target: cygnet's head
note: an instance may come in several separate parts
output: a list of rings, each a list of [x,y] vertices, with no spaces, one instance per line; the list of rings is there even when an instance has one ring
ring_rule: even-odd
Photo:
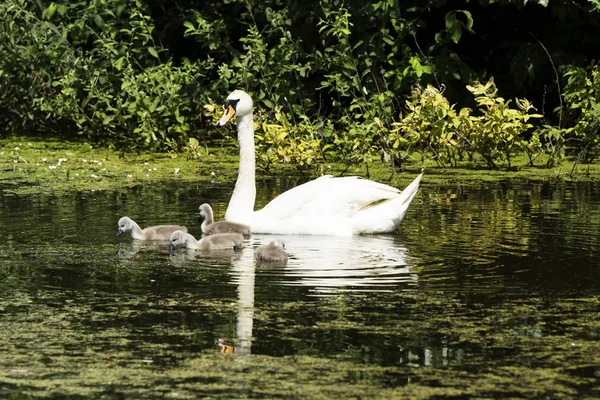
[[[203,203],[203,204],[199,206],[199,222],[203,222],[209,215],[213,215],[212,207],[208,204],[207,203]]]
[[[251,97],[245,92],[241,90],[234,90],[226,99],[224,105],[224,112],[221,118],[217,123],[217,127],[223,126],[234,116],[243,116],[251,113],[253,108],[253,102]]]
[[[282,240],[278,239],[274,239],[276,240],[272,240],[268,243],[271,245],[278,247],[282,249],[285,249],[285,244]]]
[[[186,243],[186,235],[183,231],[179,230],[176,230],[171,234],[169,244],[169,250],[170,252],[174,251],[177,246],[185,245]]]
[[[118,237],[119,236],[125,232],[131,230],[133,227],[133,222],[130,218],[125,216],[125,217],[120,218],[118,222],[118,231],[116,236]]]

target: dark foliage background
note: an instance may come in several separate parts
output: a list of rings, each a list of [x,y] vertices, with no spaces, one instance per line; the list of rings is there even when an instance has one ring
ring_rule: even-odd
[[[416,1],[386,0],[367,2],[352,0],[261,1],[251,0],[200,1],[186,0],[95,0],[81,1],[5,0],[0,7],[0,122],[1,132],[83,138],[116,147],[144,147],[175,150],[212,137],[211,125],[223,98],[236,87],[249,91],[255,100],[258,144],[264,151],[263,166],[277,159],[305,166],[329,156],[345,162],[368,162],[379,155],[398,166],[417,150],[444,165],[466,157],[482,160],[491,166],[511,158],[511,152],[548,153],[549,165],[558,161],[567,147],[587,161],[593,160],[598,143],[598,68],[596,60],[600,46],[599,1],[544,0]],[[469,121],[452,116],[454,106],[467,109],[472,117],[490,114],[467,86],[493,78],[495,83],[486,90],[504,107],[513,107],[505,99],[528,99],[532,106],[522,111],[540,114],[516,132],[521,141],[493,154],[491,163],[463,133],[464,129],[479,129]],[[441,129],[425,131],[418,140],[400,125],[414,113]],[[416,111],[414,107],[433,91],[442,95],[448,106],[430,105]],[[491,135],[510,129],[511,115],[504,115]]]

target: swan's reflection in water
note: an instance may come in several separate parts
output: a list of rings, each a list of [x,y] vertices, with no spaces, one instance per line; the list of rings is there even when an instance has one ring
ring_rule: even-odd
[[[348,291],[368,291],[397,290],[398,285],[416,285],[417,276],[413,272],[407,251],[398,238],[392,235],[335,237],[300,235],[296,236],[289,235],[280,237],[284,240],[290,258],[285,268],[271,268],[259,266],[259,273],[273,276],[272,284],[306,286],[315,295],[335,294],[341,290]],[[255,248],[273,238],[269,235],[253,235],[247,247]]]
[[[256,276],[267,277],[259,281],[261,285],[277,285],[303,287],[307,289],[309,296],[330,296],[340,292],[373,291],[392,291],[409,289],[417,284],[417,274],[413,272],[411,258],[399,238],[393,235],[338,237],[301,235],[254,235],[244,242],[243,250],[203,251],[182,249],[168,256],[173,265],[186,269],[192,267],[197,262],[210,262],[210,268],[229,268],[229,284],[237,285],[237,317],[235,338],[217,338],[215,342],[221,352],[228,353],[234,352],[236,361],[251,353],[253,328]],[[275,238],[282,238],[286,245],[286,250],[290,257],[286,265],[258,265],[255,258],[255,249]],[[134,262],[137,252],[154,254],[161,257],[167,254],[167,243],[149,243],[134,241],[129,245],[119,245],[118,252],[122,263]]]
[[[275,277],[269,284],[294,285],[303,285],[319,295],[333,294],[342,291],[391,290],[401,285],[416,285],[417,275],[411,271],[406,249],[401,245],[398,239],[392,236],[321,237],[317,236],[283,236],[290,258],[286,266],[272,267],[257,265],[255,259],[255,249],[272,239],[272,235],[254,235],[246,243],[239,257],[232,258],[232,266],[230,283],[237,285],[238,298],[237,324],[235,345],[231,347],[231,341],[221,337],[216,340],[222,352],[235,352],[238,360],[251,353],[254,308],[255,278],[257,273],[265,273]]]
[[[233,265],[231,272],[233,282],[237,284],[238,298],[238,303],[236,333],[237,339],[233,350],[237,355],[242,357],[251,353],[254,306],[255,273],[256,268],[253,248],[246,246],[243,250],[241,256],[232,263]]]
[[[340,237],[330,236],[294,235],[277,236],[273,235],[254,235],[245,241],[243,250],[201,251],[190,249],[179,249],[169,256],[171,263],[177,266],[192,266],[194,261],[209,262],[215,266],[231,266],[229,283],[234,284],[249,284],[248,274],[254,275],[254,269],[265,279],[262,284],[307,287],[310,296],[325,296],[335,294],[341,291],[396,291],[400,287],[405,289],[416,285],[417,275],[412,270],[413,261],[397,236],[387,235]],[[128,243],[118,243],[117,248],[118,256],[122,263],[135,262],[140,252],[157,256],[167,254],[167,242],[153,242],[133,241]],[[255,249],[275,238],[283,239],[290,257],[287,266],[275,263],[257,264],[255,258]]]

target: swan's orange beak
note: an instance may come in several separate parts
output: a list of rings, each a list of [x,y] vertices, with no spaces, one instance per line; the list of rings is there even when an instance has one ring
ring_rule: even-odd
[[[229,106],[225,107],[224,112],[222,116],[215,126],[220,127],[221,127],[225,125],[235,114],[235,110],[233,106],[229,105]]]

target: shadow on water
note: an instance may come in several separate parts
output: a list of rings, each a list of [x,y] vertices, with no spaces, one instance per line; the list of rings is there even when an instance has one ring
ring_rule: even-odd
[[[187,397],[283,397],[293,392],[283,382],[293,382],[307,392],[297,397],[314,397],[328,386],[327,398],[355,394],[365,397],[471,397],[577,397],[587,393],[598,394],[600,321],[598,300],[600,273],[600,185],[495,184],[459,187],[428,186],[425,182],[397,234],[357,237],[283,236],[290,258],[286,266],[256,265],[255,249],[273,236],[253,235],[240,251],[204,252],[180,250],[170,256],[166,243],[143,243],[115,237],[118,217],[126,214],[144,226],[167,223],[184,224],[198,238],[197,206],[204,201],[212,204],[218,219],[224,214],[229,194],[215,186],[140,188],[123,192],[99,192],[62,196],[1,197],[0,266],[0,327],[7,333],[0,338],[0,395],[66,396],[120,398],[147,387],[142,398]],[[125,372],[134,379],[112,386]],[[286,188],[274,185],[267,190],[273,196]],[[88,384],[88,394],[79,387],[82,380]],[[244,366],[232,373],[230,365]]]

